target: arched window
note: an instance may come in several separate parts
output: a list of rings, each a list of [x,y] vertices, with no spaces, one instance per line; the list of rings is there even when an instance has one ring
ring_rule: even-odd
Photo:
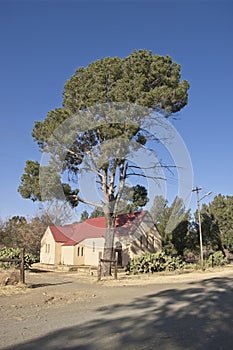
[[[85,255],[84,254],[84,248],[82,246],[81,251],[81,256]]]
[[[77,256],[80,256],[80,247],[78,247],[77,252]]]

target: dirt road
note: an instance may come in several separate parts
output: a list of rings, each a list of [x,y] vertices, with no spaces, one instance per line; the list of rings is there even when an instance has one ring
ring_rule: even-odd
[[[166,350],[187,349],[210,350],[219,349],[231,349],[233,341],[233,268],[218,270],[217,271],[165,276],[123,278],[117,281],[109,280],[97,283],[94,276],[80,276],[76,273],[52,272],[27,274],[26,279],[31,288],[3,288],[0,295],[1,327],[1,344],[0,349],[17,350],[41,350],[86,349],[90,350],[119,349],[162,349]]]

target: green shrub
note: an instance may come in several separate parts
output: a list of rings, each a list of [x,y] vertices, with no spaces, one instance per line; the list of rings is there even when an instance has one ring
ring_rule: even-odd
[[[20,259],[20,249],[16,248],[10,248],[2,247],[4,248],[0,248],[0,260],[2,259]],[[29,253],[25,253],[24,257],[25,269],[29,269],[32,264],[36,262],[36,261],[35,257],[31,254]],[[0,261],[0,267],[5,268],[13,267],[18,268],[20,267],[20,262],[17,261],[13,262],[2,262]]]
[[[227,259],[221,251],[218,251],[210,255],[205,264],[208,267],[221,266],[225,266],[227,263]]]
[[[173,271],[175,270],[184,268],[186,264],[184,263],[180,257],[174,257],[167,255],[163,252],[158,252],[156,253],[145,253],[144,255],[135,257],[132,261],[129,262],[126,268],[126,271],[132,274],[149,273],[159,272],[164,271]]]

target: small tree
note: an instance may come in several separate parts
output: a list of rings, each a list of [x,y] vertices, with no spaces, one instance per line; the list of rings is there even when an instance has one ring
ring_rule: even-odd
[[[208,215],[208,214],[204,212],[202,213],[201,214],[201,221],[202,229],[203,243],[206,247],[208,251],[209,250],[220,251],[225,255],[222,243],[219,227],[213,215]],[[198,226],[198,230],[199,232],[199,228]]]
[[[80,222],[82,222],[86,221],[89,217],[89,215],[87,211],[85,211],[87,210],[83,211],[81,215]]]
[[[184,204],[181,198],[176,197],[169,207],[168,202],[163,196],[155,196],[154,203],[151,209],[151,214],[156,225],[162,237],[162,243],[164,251],[168,254],[177,254],[183,257],[184,253],[184,250],[189,247],[189,238],[190,216],[190,212],[185,210]]]
[[[40,252],[40,244],[42,236],[44,233],[46,228],[50,222],[48,221],[48,217],[42,216],[34,217],[29,221],[24,217],[14,216],[7,220],[3,225],[2,230],[0,234],[0,246],[12,249],[16,249],[25,248],[26,253],[30,253],[38,260]]]
[[[215,227],[215,231],[218,230],[223,247],[228,250],[233,252],[233,219],[232,215],[233,209],[233,196],[218,194],[218,195],[214,197],[213,201],[207,205],[203,204],[201,212],[209,217],[210,217],[212,222]],[[217,230],[216,225],[218,228]]]
[[[188,248],[188,242],[189,222],[189,213],[187,212],[183,219],[177,225],[172,232],[172,237],[171,241],[173,245],[176,250],[177,254],[183,257],[185,249]]]

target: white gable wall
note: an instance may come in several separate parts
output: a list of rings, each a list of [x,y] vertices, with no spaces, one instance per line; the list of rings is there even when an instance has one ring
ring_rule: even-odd
[[[55,264],[56,262],[56,258],[59,253],[60,252],[56,252],[57,248],[57,245],[54,239],[49,227],[48,227],[45,232],[45,233],[42,238],[41,242],[40,257],[40,262],[46,264]]]

